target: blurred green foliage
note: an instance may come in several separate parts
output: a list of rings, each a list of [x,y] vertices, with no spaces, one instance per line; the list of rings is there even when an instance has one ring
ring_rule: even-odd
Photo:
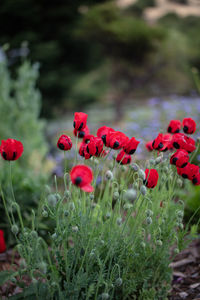
[[[19,68],[17,72],[17,76],[14,80],[10,76],[6,58],[0,65],[0,74],[1,78],[0,85],[0,135],[1,139],[13,138],[21,141],[24,146],[24,151],[22,157],[13,163],[12,172],[13,185],[16,199],[22,210],[25,220],[30,221],[30,213],[32,208],[36,207],[39,199],[43,190],[43,186],[47,180],[47,175],[44,171],[44,159],[47,153],[47,147],[44,135],[44,123],[39,117],[41,106],[41,97],[37,88],[35,87],[38,76],[38,64],[31,65],[29,61],[24,61]],[[9,161],[4,161],[1,157],[0,164],[1,169],[0,176],[1,186],[5,195],[6,200],[9,204],[12,196],[10,187],[9,168]],[[0,216],[1,214],[0,228],[7,229],[8,223],[1,198],[0,207]],[[12,235],[6,230],[6,236],[12,243]]]

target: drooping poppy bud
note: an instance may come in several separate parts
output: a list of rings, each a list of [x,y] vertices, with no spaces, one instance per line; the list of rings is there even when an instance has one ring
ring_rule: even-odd
[[[73,125],[75,129],[79,131],[83,130],[86,126],[87,120],[88,115],[82,112],[75,112],[74,116],[74,120]]]
[[[170,160],[170,164],[176,165],[176,166],[180,168],[184,168],[187,164],[189,160],[189,156],[187,151],[183,149],[179,149],[171,156]]]
[[[123,133],[119,131],[115,131],[117,132],[110,132],[107,137],[108,142],[108,146],[113,149],[116,150],[123,148],[125,145],[129,140],[129,138]]]
[[[0,253],[2,253],[6,251],[6,245],[4,237],[4,233],[3,230],[0,230]]]
[[[91,186],[91,183],[93,179],[93,175],[92,171],[88,166],[82,165],[75,165],[77,166],[73,167],[70,173],[70,175],[72,183],[81,189],[86,192],[91,192],[95,189]]]
[[[23,144],[21,142],[14,139],[8,139],[6,140],[2,140],[1,143],[0,150],[2,158],[5,160],[11,161],[16,160],[22,155],[23,151]]]
[[[87,126],[83,129],[79,131],[76,129],[73,130],[74,136],[78,137],[77,136],[79,137],[77,138],[83,138],[91,133],[90,132],[90,131],[87,125],[85,125]]]
[[[123,149],[126,153],[130,155],[134,154],[138,146],[138,144],[141,142],[137,141],[133,136],[125,145],[123,148]]]
[[[72,142],[70,137],[66,135],[61,135],[58,140],[57,145],[57,146],[60,150],[67,151],[71,149],[72,147]]]
[[[149,151],[153,151],[154,150],[152,145],[153,141],[152,139],[152,141],[148,141],[145,145],[146,149]]]
[[[116,132],[115,131],[113,128],[105,126],[100,127],[97,131],[97,136],[101,138],[105,146],[108,146],[107,135],[112,132]]]
[[[177,166],[177,173],[184,178],[186,178],[190,180],[193,180],[197,175],[198,177],[199,171],[199,167],[195,165],[188,162],[188,164],[183,168],[178,168]]]
[[[189,137],[182,133],[178,133],[173,135],[172,141],[174,148],[179,149],[183,149],[187,151],[189,153],[193,152],[196,149],[195,144],[195,140]]]
[[[123,165],[130,164],[132,159],[131,156],[132,155],[130,155],[125,152],[123,151],[125,150],[121,150],[118,154],[116,158],[116,161],[121,164]]]
[[[152,144],[152,146],[155,150],[162,151],[168,151],[166,150],[171,149],[172,145],[171,144],[172,140],[172,136],[169,134],[165,134],[159,133],[156,139],[155,138]]]
[[[156,169],[150,169],[150,172],[149,169],[146,169],[145,172],[146,177],[144,181],[144,185],[145,184],[147,188],[154,188],[157,184],[159,176],[159,175]]]
[[[177,120],[171,120],[168,126],[167,130],[168,132],[173,134],[174,133],[179,133],[181,129],[181,121]]]
[[[195,176],[192,180],[192,183],[195,185],[200,185],[200,173],[196,175]]]
[[[183,121],[183,131],[188,134],[193,134],[196,130],[196,125],[195,121],[191,118],[185,118]]]

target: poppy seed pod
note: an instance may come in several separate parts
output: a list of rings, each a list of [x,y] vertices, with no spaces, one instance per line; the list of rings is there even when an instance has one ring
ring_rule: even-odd
[[[137,172],[139,170],[139,166],[135,163],[134,162],[131,166],[131,169],[135,172]]]
[[[120,218],[117,218],[117,225],[120,226],[121,226],[122,222],[122,218],[118,217]]]
[[[147,217],[146,220],[147,225],[151,225],[152,223],[152,218],[151,217]]]
[[[139,179],[140,178],[143,180],[145,180],[146,175],[145,174],[145,173],[141,168],[138,172]]]
[[[52,194],[48,196],[47,200],[49,205],[55,207],[57,203],[57,198],[55,194]]]
[[[147,191],[146,187],[143,185],[140,187],[140,191],[142,195],[146,195]]]

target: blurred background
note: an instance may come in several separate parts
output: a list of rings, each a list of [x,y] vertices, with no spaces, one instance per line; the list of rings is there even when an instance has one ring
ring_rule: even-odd
[[[81,110],[86,110],[87,105],[102,105],[102,107],[112,107],[113,112],[112,116],[117,120],[123,117],[123,112],[126,108],[126,104],[138,105],[153,97],[166,98],[173,95],[180,96],[188,96],[188,101],[196,96],[196,88],[192,72],[192,68],[200,69],[200,0],[118,0],[114,1],[104,0],[59,0],[55,1],[39,0],[1,0],[0,11],[0,60],[2,61],[6,55],[11,74],[15,79],[16,69],[26,57],[33,63],[38,62],[40,75],[37,82],[37,86],[42,94],[42,103],[41,116],[47,118],[54,118],[65,115],[68,111]]]

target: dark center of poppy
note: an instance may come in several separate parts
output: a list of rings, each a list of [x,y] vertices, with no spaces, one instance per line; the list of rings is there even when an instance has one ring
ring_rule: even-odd
[[[120,142],[116,141],[113,146],[113,149],[115,149],[119,147],[119,143]]]
[[[156,186],[154,185],[153,184],[151,188],[154,188]]]
[[[130,150],[129,153],[130,155],[134,154],[136,150],[134,149]]]
[[[82,122],[79,127],[78,130],[80,131],[81,130],[83,126],[83,122]]]
[[[153,149],[154,148],[155,140],[154,140],[152,144]]]
[[[186,134],[188,131],[188,126],[185,125],[183,128],[183,130]]]
[[[127,162],[129,165],[130,161],[130,158],[128,158]]]
[[[164,148],[162,147],[164,146],[163,143],[160,142],[157,148],[158,149]]]
[[[85,132],[84,131],[80,131],[78,134],[79,138],[83,138],[85,136]]]
[[[186,174],[182,174],[183,179],[184,178],[188,178],[188,175]]]
[[[14,161],[17,155],[17,153],[15,152],[13,152],[13,158],[12,158]]]
[[[172,130],[171,126],[169,126],[167,131],[168,131],[170,134]]]
[[[172,162],[175,166],[176,164],[176,163],[178,159],[179,158],[175,157],[172,159]]]
[[[7,157],[7,156],[6,152],[3,152],[2,155],[5,160]]]
[[[88,153],[89,154],[90,153],[89,148],[87,145],[86,150]]]
[[[144,180],[143,181],[144,186],[145,185],[149,184],[148,183],[146,179]]]
[[[168,148],[167,146],[164,150],[161,151],[165,152],[169,149]]]
[[[179,149],[180,147],[180,145],[176,142],[174,142],[173,145],[176,149]]]
[[[95,155],[98,155],[99,153],[97,145],[96,147],[96,151]]]
[[[175,132],[175,133],[179,133],[180,131],[178,128]]]
[[[105,145],[106,143],[106,135],[102,135],[101,138],[104,143]]]
[[[58,145],[61,150],[65,150],[63,149],[65,148],[63,143],[59,143]]]
[[[75,128],[76,124],[75,120],[73,123],[73,127]]]
[[[80,185],[81,181],[82,183],[82,179],[79,175],[78,177],[76,177],[75,181],[75,185],[78,185],[76,186]]]
[[[187,161],[186,163],[182,164],[181,168],[183,168],[187,165]]]
[[[196,184],[198,182],[197,178],[195,178],[192,180],[193,184]]]

